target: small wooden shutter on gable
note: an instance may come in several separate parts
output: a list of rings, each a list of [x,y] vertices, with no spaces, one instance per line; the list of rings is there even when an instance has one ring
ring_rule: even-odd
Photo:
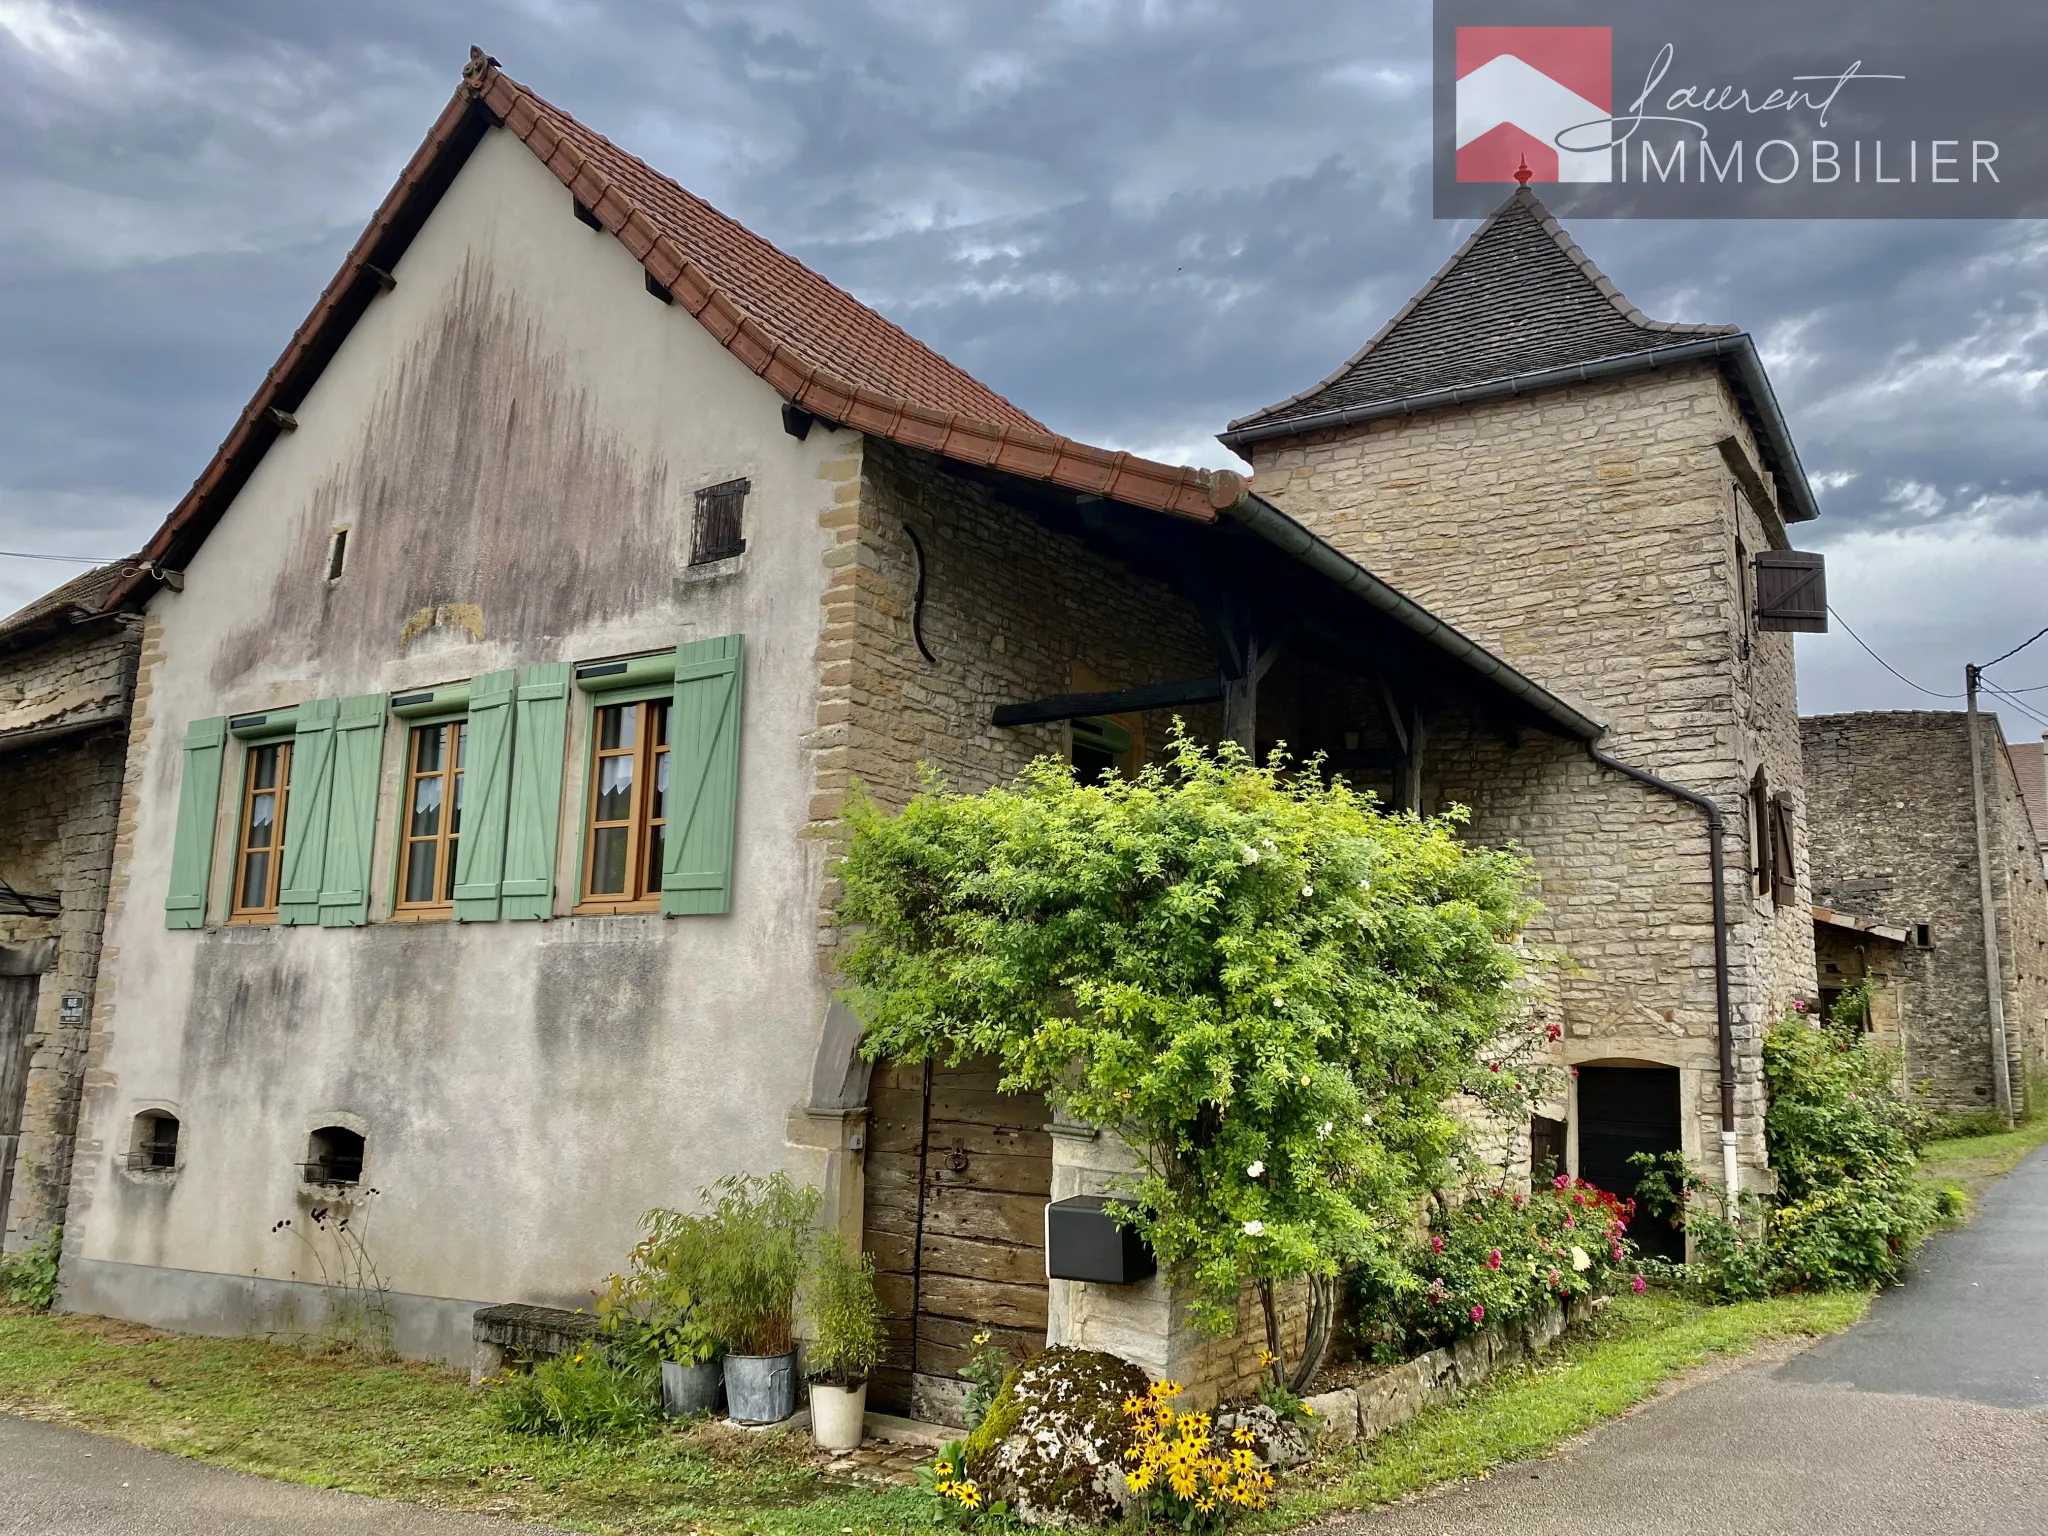
[[[1772,894],[1774,861],[1770,800],[1766,771],[1760,767],[1753,778],[1749,793],[1750,839],[1756,895],[1765,896]]]
[[[511,772],[511,810],[506,836],[503,884],[503,916],[509,920],[543,920],[552,917],[572,666],[566,662],[529,666],[519,672]]]
[[[1828,617],[1823,556],[1818,552],[1787,550],[1764,550],[1755,556],[1758,629],[1766,631],[1826,633]]]
[[[664,915],[711,915],[730,911],[739,773],[739,739],[744,669],[744,635],[732,635],[681,644],[677,649],[670,723],[670,767],[661,908]]]
[[[166,926],[172,929],[196,929],[204,926],[226,736],[226,718],[212,717],[189,722],[183,746],[182,769],[171,874],[165,902]]]
[[[454,918],[464,922],[497,920],[501,914],[501,886],[504,873],[508,812],[511,791],[516,673],[508,670],[479,676],[470,683],[461,813],[454,893]]]
[[[298,707],[294,736],[285,829],[278,922],[283,925],[310,924],[319,922],[333,780],[337,700],[314,700]]]
[[[319,918],[322,926],[360,926],[368,921],[368,900],[384,733],[388,709],[388,698],[382,693],[341,699],[336,714],[327,837],[319,900]]]

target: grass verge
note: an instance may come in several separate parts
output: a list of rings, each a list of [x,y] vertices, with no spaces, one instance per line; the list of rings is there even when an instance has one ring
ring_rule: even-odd
[[[1948,1138],[1929,1142],[1922,1151],[1916,1171],[1921,1178],[1963,1196],[1965,1217],[1987,1186],[2009,1172],[2030,1152],[2048,1141],[2048,1113],[2040,1113],[2011,1130]]]
[[[274,1478],[608,1533],[699,1531],[777,1536],[833,1536],[946,1529],[948,1523],[921,1493],[850,1488],[821,1478],[800,1442],[703,1426],[671,1429],[627,1446],[577,1445],[497,1429],[458,1376],[417,1364],[376,1365],[259,1341],[196,1339],[104,1320],[0,1310],[0,1410],[109,1433],[142,1445]],[[1280,1529],[1320,1515],[1362,1508],[1533,1455],[1641,1401],[1668,1380],[1711,1356],[1738,1354],[1766,1340],[1830,1332],[1856,1321],[1867,1303],[1863,1294],[1787,1298],[1719,1308],[1656,1292],[1619,1298],[1560,1350],[1454,1402],[1433,1409],[1377,1443],[1368,1457],[1344,1452],[1314,1470],[1253,1528]]]
[[[1826,1334],[1846,1327],[1861,1318],[1870,1300],[1865,1292],[1786,1296],[1760,1302],[1715,1307],[1657,1290],[1641,1296],[1619,1296],[1563,1348],[1424,1413],[1376,1442],[1367,1453],[1339,1454],[1318,1486],[1297,1487],[1260,1519],[1255,1529],[1277,1530],[1320,1516],[1387,1503],[1439,1483],[1486,1474],[1499,1465],[1546,1454],[1565,1440],[1645,1400],[1662,1385],[1712,1356],[1737,1356],[1767,1341]]]
[[[381,1365],[254,1340],[216,1340],[164,1334],[114,1321],[0,1309],[0,1410],[106,1433],[153,1448],[273,1478],[598,1532],[753,1532],[768,1536],[840,1536],[844,1530],[888,1532],[940,1529],[928,1500],[913,1490],[883,1491],[829,1483],[810,1464],[808,1438],[698,1426],[674,1428],[622,1446],[568,1443],[505,1431],[495,1426],[461,1376],[413,1362]]]

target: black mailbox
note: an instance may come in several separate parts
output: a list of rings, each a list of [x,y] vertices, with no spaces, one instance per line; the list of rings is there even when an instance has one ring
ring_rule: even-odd
[[[1052,1202],[1046,1206],[1046,1264],[1048,1278],[1121,1285],[1135,1283],[1153,1275],[1158,1267],[1153,1252],[1137,1232],[1121,1228],[1106,1210],[1106,1197],[1086,1194]]]

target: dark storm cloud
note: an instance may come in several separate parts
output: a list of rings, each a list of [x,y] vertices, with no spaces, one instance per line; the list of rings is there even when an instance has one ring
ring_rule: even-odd
[[[1343,359],[1441,262],[1465,231],[1427,220],[1427,15],[1422,5],[1386,3],[759,3],[284,6],[217,0],[120,6],[0,1],[0,547],[115,552],[135,544],[191,480],[452,88],[468,44],[845,285],[1060,430],[1163,455],[1227,463],[1211,436],[1227,419],[1305,387]],[[1936,676],[2028,629],[2047,586],[2048,486],[2039,451],[2048,360],[2048,235],[2032,224],[1590,224],[1574,231],[1598,263],[1652,316],[1741,323],[1757,335],[1828,516],[1804,536],[1831,549],[1837,600],[1876,644],[1911,651]],[[1809,708],[1914,702],[1837,636],[1801,643]],[[0,608],[46,584],[54,569],[0,560]],[[1901,602],[1902,576],[1929,578]]]

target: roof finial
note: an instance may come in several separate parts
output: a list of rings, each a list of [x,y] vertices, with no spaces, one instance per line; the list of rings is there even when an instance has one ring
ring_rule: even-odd
[[[1521,163],[1512,178],[1521,186],[1526,187],[1533,178],[1533,173],[1526,161],[1526,154],[1521,155]]]

